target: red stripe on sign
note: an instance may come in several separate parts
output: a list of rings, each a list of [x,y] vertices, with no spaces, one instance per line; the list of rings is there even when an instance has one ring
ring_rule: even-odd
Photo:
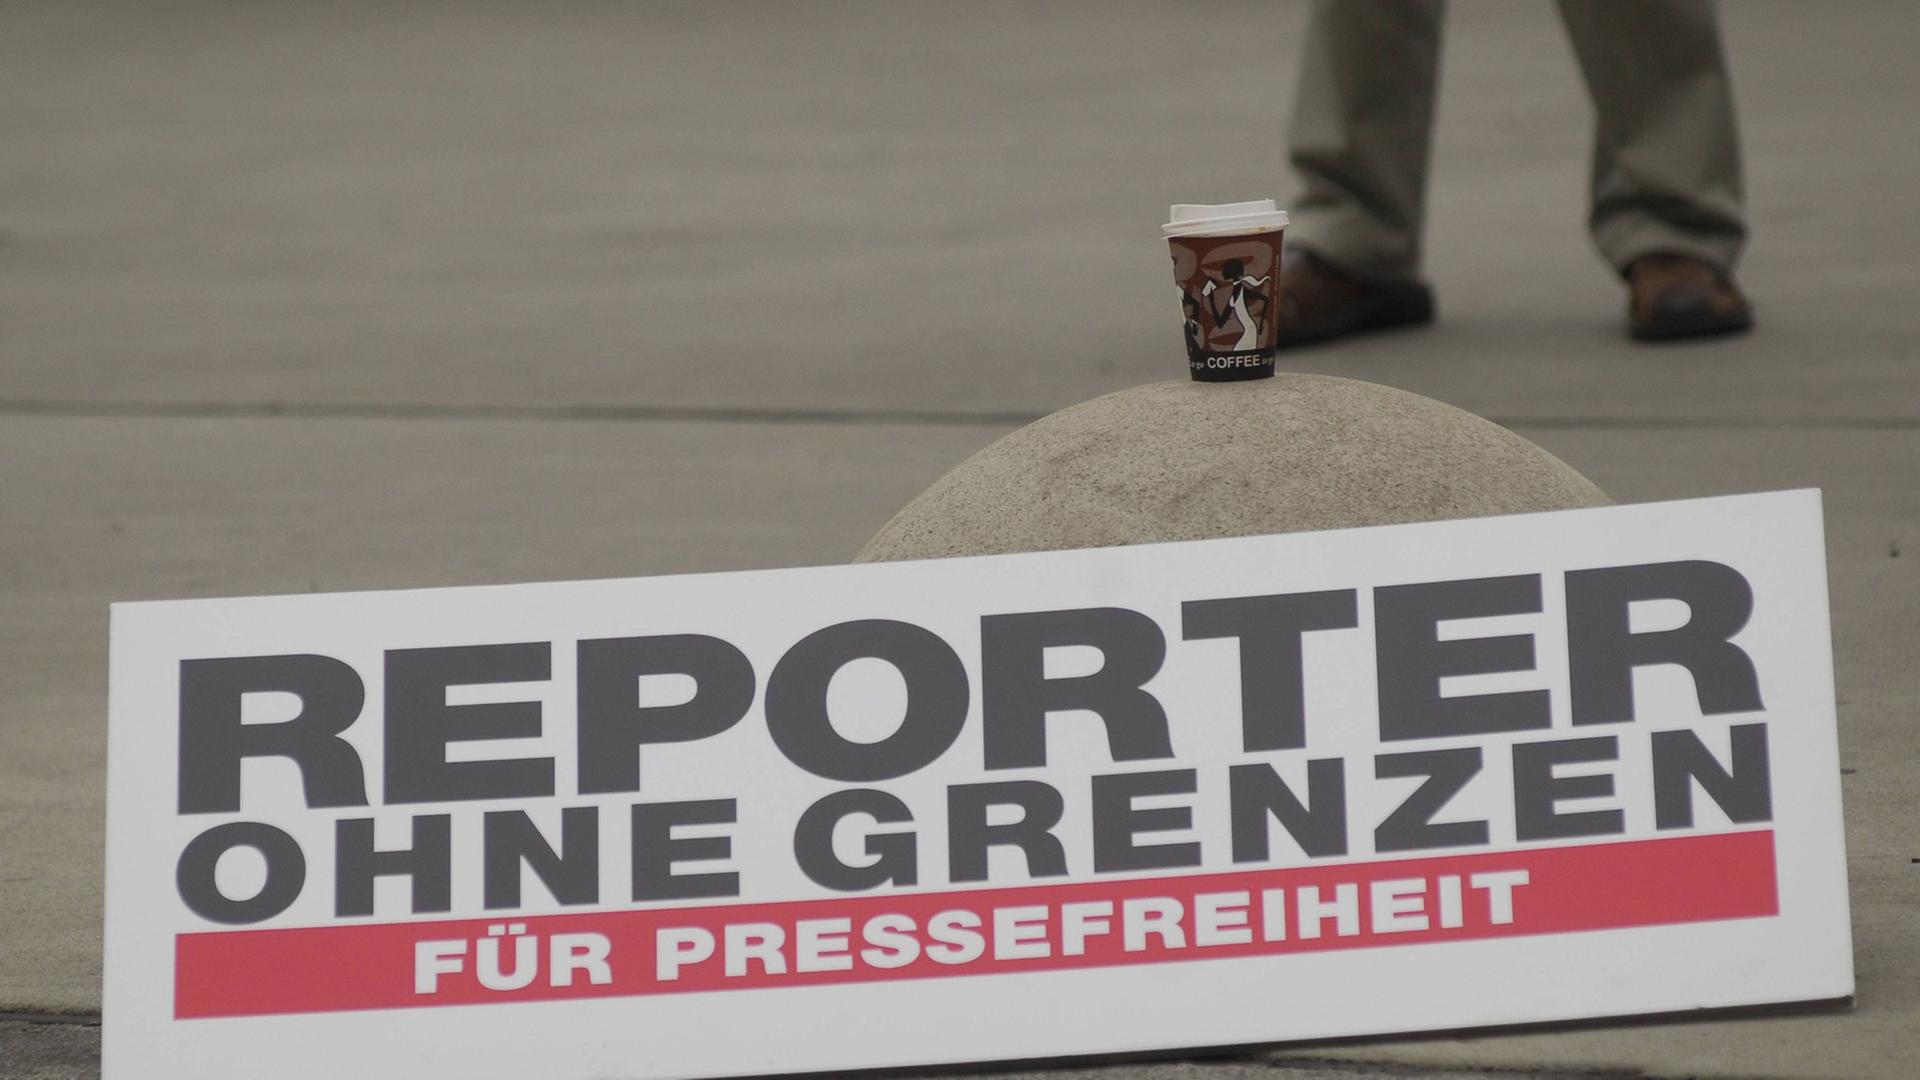
[[[1187,876],[786,902],[447,921],[194,933],[176,937],[175,1017],[198,1018],[674,993],[1109,966],[1598,930],[1777,915],[1773,833],[1757,831],[1532,850]]]

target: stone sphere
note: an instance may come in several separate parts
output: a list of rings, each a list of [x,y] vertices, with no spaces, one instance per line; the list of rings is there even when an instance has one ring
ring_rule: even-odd
[[[1487,420],[1429,398],[1358,380],[1282,372],[1271,379],[1230,383],[1166,382],[1127,389],[1064,409],[999,439],[949,472],[895,515],[856,556],[863,562],[1104,546],[1351,527],[1587,507],[1611,501],[1591,481],[1540,447]]]

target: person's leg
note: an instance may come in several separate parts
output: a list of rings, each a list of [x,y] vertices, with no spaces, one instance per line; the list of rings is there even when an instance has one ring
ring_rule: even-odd
[[[1712,0],[1560,0],[1559,7],[1595,107],[1596,126],[1591,178],[1590,230],[1601,255],[1624,276],[1641,257],[1658,253],[1696,258],[1724,273],[1732,271],[1746,239],[1743,185],[1732,94]]]
[[[1442,0],[1317,0],[1300,51],[1300,78],[1289,137],[1289,157],[1305,188],[1290,208],[1293,219],[1286,238],[1357,278],[1373,281],[1408,281],[1418,276],[1443,6]]]

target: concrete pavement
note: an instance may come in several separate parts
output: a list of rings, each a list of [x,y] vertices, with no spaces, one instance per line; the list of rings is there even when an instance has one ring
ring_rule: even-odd
[[[1224,81],[1189,78],[1165,57],[1199,17],[1174,4],[534,6],[19,3],[0,20],[0,634],[0,1012],[97,1009],[106,605],[113,600],[593,577],[845,561],[914,492],[1025,417],[1181,370],[1156,225],[1168,202],[1287,194],[1279,144],[1300,12],[1293,5],[1226,5],[1205,16]],[[1301,355],[1294,366],[1402,386],[1509,423],[1626,501],[1812,485],[1825,488],[1860,998],[1853,1012],[1314,1047],[1276,1056],[1475,1068],[1634,1070],[1656,1075],[1906,1077],[1920,1049],[1920,848],[1915,836],[1920,552],[1920,218],[1907,204],[1920,179],[1909,9],[1893,4],[1732,4],[1724,15],[1741,109],[1756,239],[1741,277],[1759,305],[1760,331],[1738,342],[1643,350],[1619,335],[1621,296],[1580,233],[1586,116],[1575,68],[1548,6],[1457,7],[1449,24],[1430,239],[1440,326]],[[83,1028],[59,1037],[67,1074],[86,1075]],[[14,1070],[22,1034],[0,1026],[0,1073]],[[1101,1075],[1167,1075],[1168,1065],[1130,1065]]]
[[[901,1074],[867,1073],[869,1080],[916,1077],[956,1080],[1109,1080],[1123,1071],[1151,1075],[1158,1080],[1415,1080],[1475,1080],[1481,1073],[1455,1070],[1437,1071],[1394,1066],[1369,1066],[1330,1061],[1288,1064],[1222,1058],[1196,1062],[1161,1061],[1123,1066],[1053,1067],[982,1073],[947,1070]],[[75,1024],[53,1024],[0,1020],[0,1075],[13,1080],[88,1080],[99,1076],[98,1029]],[[1607,1080],[1618,1073],[1532,1073],[1534,1080]]]

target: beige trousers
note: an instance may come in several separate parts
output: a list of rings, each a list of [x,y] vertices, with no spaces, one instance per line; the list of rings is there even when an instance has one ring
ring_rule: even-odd
[[[1732,96],[1712,0],[1558,0],[1596,114],[1588,227],[1607,263],[1622,271],[1640,256],[1659,250],[1690,254],[1731,270],[1746,237],[1741,169]],[[1290,160],[1306,186],[1294,205],[1289,238],[1362,278],[1390,280],[1418,277],[1444,0],[1316,0],[1302,48],[1300,82],[1289,142]]]

